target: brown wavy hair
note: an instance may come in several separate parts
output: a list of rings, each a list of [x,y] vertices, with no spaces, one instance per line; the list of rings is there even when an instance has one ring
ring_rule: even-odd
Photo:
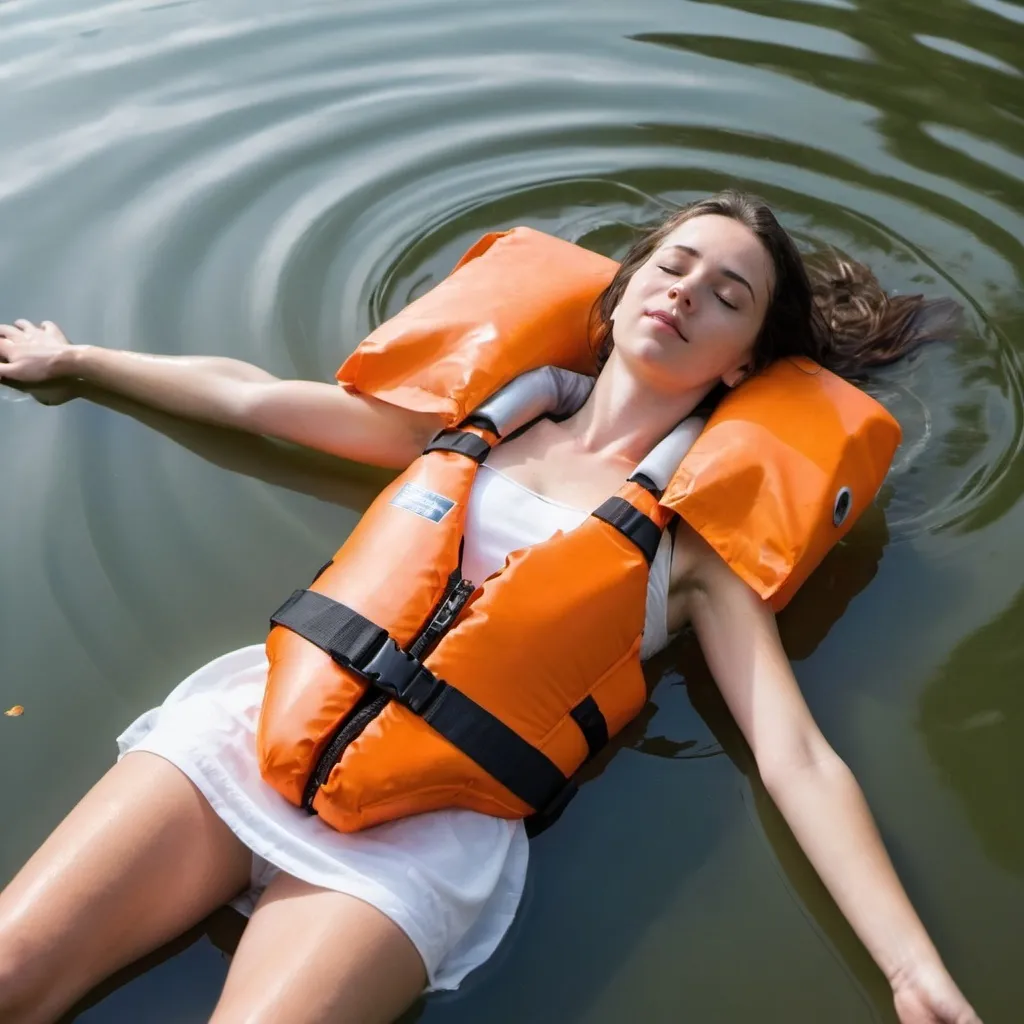
[[[599,366],[603,366],[612,349],[611,316],[632,276],[675,228],[691,218],[711,214],[728,217],[745,225],[762,243],[774,266],[775,285],[755,347],[748,373],[756,373],[781,357],[806,356],[845,378],[858,379],[866,369],[898,360],[926,341],[949,336],[958,320],[959,307],[951,299],[929,300],[922,295],[889,296],[869,268],[832,250],[817,253],[805,261],[789,234],[784,230],[767,204],[761,198],[736,191],[725,191],[687,205],[634,244],[623,259],[615,276],[594,305]]]

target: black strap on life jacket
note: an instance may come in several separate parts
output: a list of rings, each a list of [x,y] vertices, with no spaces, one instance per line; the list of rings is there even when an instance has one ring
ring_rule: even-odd
[[[588,760],[594,757],[607,743],[609,739],[607,721],[593,697],[589,695],[569,712],[583,734],[588,746]],[[528,837],[532,838],[540,834],[556,822],[577,792],[577,784],[570,780],[546,807],[540,809],[524,821]]]
[[[588,746],[588,758],[595,756],[608,742],[608,729],[606,719],[592,696],[588,696],[570,711],[571,716],[579,727],[585,738]]]
[[[475,412],[466,417],[459,426],[475,426],[480,429],[486,430],[497,437],[502,437],[494,422],[487,416],[479,412]]]
[[[636,545],[644,556],[648,564],[652,563],[660,543],[662,531],[653,520],[621,497],[612,497],[605,501],[592,515],[617,529]]]
[[[323,595],[307,590],[298,590],[273,615],[270,623],[288,628],[329,654],[339,665],[353,671],[421,717],[425,722],[524,802],[537,810],[551,807],[570,783],[561,770],[543,753],[470,698],[433,674],[424,664],[401,649],[388,632],[350,608]]]
[[[484,462],[491,450],[491,445],[478,435],[471,432],[457,429],[444,429],[439,431],[423,450],[424,455],[434,451],[449,451],[461,454],[479,463]]]
[[[527,837],[532,839],[543,832],[557,821],[578,791],[577,785],[570,779],[547,805],[526,818],[524,822]]]
[[[629,482],[635,483],[647,490],[656,499],[660,500],[663,494],[663,490],[655,482],[651,477],[644,473],[636,472],[629,478]]]
[[[347,607],[321,594],[307,590],[297,590],[271,617],[271,625],[281,625],[295,632],[329,654],[337,663],[362,675],[417,712],[433,698],[438,681],[422,664],[402,651],[385,630]]]

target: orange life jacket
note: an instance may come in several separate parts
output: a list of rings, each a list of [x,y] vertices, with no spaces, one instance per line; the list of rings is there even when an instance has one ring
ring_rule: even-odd
[[[260,772],[277,791],[343,832],[453,805],[504,817],[551,821],[574,792],[572,777],[581,764],[638,713],[647,697],[639,659],[650,563],[666,524],[678,513],[765,599],[779,609],[874,498],[899,441],[899,426],[877,402],[809,360],[783,360],[727,395],[695,441],[691,421],[676,427],[621,489],[575,529],[510,555],[503,569],[476,587],[461,579],[460,554],[467,500],[479,464],[501,437],[542,414],[565,415],[583,403],[590,384],[576,373],[594,370],[591,308],[615,270],[614,262],[538,232],[522,228],[483,239],[463,259],[449,278],[368,337],[338,372],[342,385],[406,408],[440,413],[448,424],[418,459],[378,497],[341,549],[308,589],[297,591],[275,615],[267,646],[270,670],[257,738]]]

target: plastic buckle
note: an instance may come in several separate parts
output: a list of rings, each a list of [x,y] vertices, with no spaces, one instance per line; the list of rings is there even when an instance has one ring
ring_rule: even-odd
[[[361,672],[372,680],[376,686],[386,692],[416,713],[420,713],[432,700],[440,682],[421,662],[404,651],[389,637]]]

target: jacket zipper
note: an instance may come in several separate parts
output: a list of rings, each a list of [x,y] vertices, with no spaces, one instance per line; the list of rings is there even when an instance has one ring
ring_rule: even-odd
[[[444,634],[449,629],[475,588],[473,584],[458,577],[454,583],[450,579],[442,598],[425,627],[409,648],[408,652],[411,657],[421,660],[435,645]]]
[[[327,780],[347,748],[384,709],[391,700],[389,695],[377,691],[373,685],[369,685],[352,710],[338,728],[317,761],[304,789],[303,806],[311,813],[315,813],[312,805],[317,792]],[[449,578],[442,596],[421,632],[415,637],[408,649],[410,656],[420,659],[428,653],[450,627],[475,589],[473,584],[461,578],[461,563]]]
[[[303,805],[310,813],[314,813],[312,805],[317,791],[327,780],[334,766],[340,759],[348,745],[360,735],[366,727],[384,708],[390,699],[387,695],[376,691],[372,686],[368,686],[366,691],[359,699],[353,709],[336,731],[330,742],[319,758],[307,782],[303,795]]]

